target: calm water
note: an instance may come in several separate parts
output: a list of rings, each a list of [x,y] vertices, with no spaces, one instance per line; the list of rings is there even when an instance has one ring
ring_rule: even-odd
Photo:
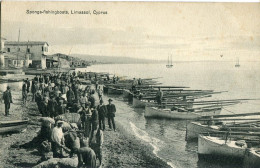
[[[81,69],[81,71],[103,72],[108,72],[115,75],[142,78],[162,77],[157,80],[165,85],[187,86],[193,89],[212,89],[216,91],[229,91],[224,93],[214,95],[211,99],[215,100],[222,99],[255,98],[260,98],[260,62],[241,62],[241,68],[235,68],[233,62],[218,62],[214,63],[210,62],[192,62],[190,63],[176,63],[173,68],[166,68],[165,65],[156,64],[134,65],[130,64],[118,65],[97,65],[89,67],[86,69]],[[151,119],[146,119],[144,116],[144,109],[134,109],[120,97],[114,97],[117,108],[117,121],[124,125],[125,129],[132,133],[146,143],[150,144],[154,148],[154,152],[159,157],[164,159],[167,163],[173,167],[191,167],[206,168],[211,167],[215,168],[226,167],[238,167],[242,165],[229,164],[213,161],[199,161],[197,155],[197,142],[191,142],[187,143],[185,140],[186,121],[179,121]],[[226,107],[222,110],[222,114],[231,112],[235,113],[256,112],[260,111],[260,100],[255,101],[249,101],[234,106]]]

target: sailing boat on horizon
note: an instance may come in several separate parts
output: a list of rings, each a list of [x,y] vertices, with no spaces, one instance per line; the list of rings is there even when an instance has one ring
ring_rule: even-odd
[[[168,68],[172,68],[173,67],[172,60],[172,54],[170,58],[168,55],[168,61],[166,67]]]
[[[239,60],[239,59],[238,57],[235,65],[235,67],[240,67]]]

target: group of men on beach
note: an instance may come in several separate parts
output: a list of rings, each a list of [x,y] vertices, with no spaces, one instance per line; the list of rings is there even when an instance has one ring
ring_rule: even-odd
[[[32,101],[36,103],[39,111],[43,118],[40,134],[36,137],[34,141],[40,144],[40,150],[42,154],[42,161],[47,159],[46,155],[51,147],[53,153],[53,157],[61,158],[65,157],[64,152],[69,152],[72,158],[74,152],[78,155],[79,166],[96,167],[96,156],[99,160],[102,166],[102,155],[103,133],[105,129],[105,118],[107,117],[110,130],[116,131],[116,127],[114,118],[115,116],[116,108],[111,99],[108,100],[109,104],[105,105],[103,99],[103,90],[101,86],[97,86],[98,82],[95,81],[96,87],[92,89],[91,85],[83,86],[80,81],[76,73],[68,74],[70,73],[57,73],[55,74],[36,75],[31,81],[28,78],[23,81],[22,90],[22,101],[25,106],[28,99],[28,95],[31,90]],[[80,117],[80,121],[75,125],[69,123],[70,130],[63,129],[69,124],[62,120],[63,115],[68,113],[73,114],[78,114]],[[3,98],[5,102],[5,112],[8,116],[12,97],[9,85],[4,93]],[[96,105],[96,101],[99,101],[99,105]],[[97,98],[95,92],[99,93]],[[51,122],[52,120],[56,122]]]

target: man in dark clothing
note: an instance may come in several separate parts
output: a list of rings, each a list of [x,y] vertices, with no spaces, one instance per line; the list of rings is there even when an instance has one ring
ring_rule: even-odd
[[[109,104],[107,106],[107,113],[108,111],[107,115],[108,119],[109,128],[112,129],[111,124],[111,120],[112,122],[112,123],[114,131],[116,131],[115,123],[114,119],[116,110],[116,108],[114,104],[112,104],[112,99],[107,100],[109,101]]]
[[[37,83],[36,81],[32,87],[32,101],[35,101],[35,95],[36,93],[39,89],[38,82]]]
[[[95,105],[95,101],[96,101],[93,95],[94,95],[94,89],[93,91],[92,89],[91,94],[88,100],[90,103],[90,108],[93,108]]]
[[[3,97],[5,105],[5,116],[9,115],[10,104],[13,103],[12,99],[11,90],[10,92],[10,88],[11,87],[7,86],[7,90],[3,93]]]
[[[39,82],[39,79],[37,74],[34,78],[34,82],[35,81]]]
[[[41,114],[43,115],[43,108],[42,104],[43,98],[42,93],[40,91],[37,91],[36,95],[35,93],[35,101],[37,104],[38,109]]]
[[[97,129],[98,121],[98,112],[95,108],[94,106],[92,110],[91,109],[92,113],[91,119],[92,127],[93,130]]]
[[[101,98],[100,103],[100,105],[98,105],[97,110],[98,110],[99,124],[99,128],[103,130],[104,132],[105,128],[105,118],[107,114],[107,107],[103,104],[103,100]]]
[[[27,86],[27,93],[29,93],[30,87],[30,80],[27,78],[26,82]]]
[[[74,92],[72,90],[70,86],[69,89],[66,94],[67,99],[68,103],[68,106],[72,107],[71,106],[73,105],[73,101],[75,98]]]
[[[39,78],[39,83],[43,83],[43,78],[41,74]]]
[[[50,114],[50,117],[56,117],[57,116],[56,112],[57,106],[58,105],[56,101],[54,96],[51,96],[51,98],[48,103],[48,107],[47,108]]]
[[[22,91],[22,97],[23,103],[26,107],[27,97],[27,87],[26,84],[28,82],[24,80],[23,82]]]

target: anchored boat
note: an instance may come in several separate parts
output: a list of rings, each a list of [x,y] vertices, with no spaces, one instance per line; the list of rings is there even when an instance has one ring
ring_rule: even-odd
[[[221,110],[221,108],[217,108],[210,110],[203,111],[197,112],[193,112],[187,111],[184,109],[180,108],[176,110],[166,109],[161,108],[157,107],[145,106],[145,111],[144,116],[147,117],[161,118],[176,119],[197,119],[203,116],[209,116],[216,115],[220,114]]]
[[[247,144],[245,142],[232,140],[226,140],[220,137],[209,136],[199,135],[198,142],[198,153],[201,158],[201,156],[205,157],[210,155],[213,156],[219,156],[235,158],[239,158],[243,159],[244,156],[247,148]]]

